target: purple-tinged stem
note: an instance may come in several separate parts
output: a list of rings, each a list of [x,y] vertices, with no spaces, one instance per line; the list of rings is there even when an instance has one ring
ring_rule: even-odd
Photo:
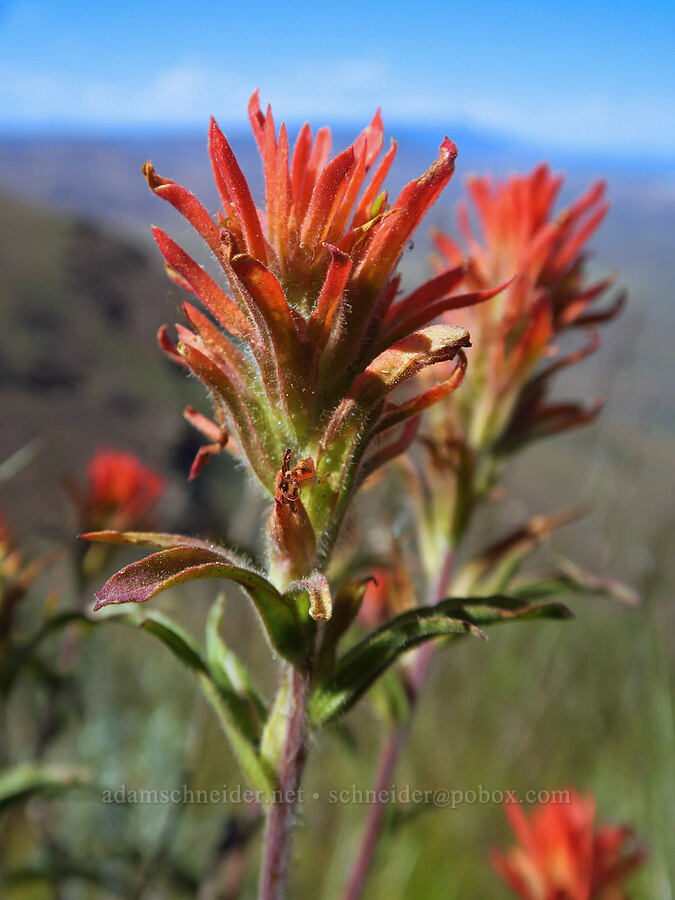
[[[375,853],[381,835],[387,803],[376,798],[385,797],[393,778],[411,729],[413,713],[428,673],[434,654],[434,645],[429,641],[418,650],[407,680],[409,704],[409,712],[406,721],[392,729],[380,752],[375,783],[375,801],[369,810],[358,855],[353,866],[342,900],[358,900],[362,897],[374,861]],[[451,577],[453,562],[453,553],[450,548],[446,554],[438,581],[432,597],[432,603],[438,603],[443,599]]]
[[[358,855],[354,864],[342,900],[357,900],[362,896],[373,862],[377,845],[381,834],[387,804],[377,801],[370,807]],[[405,723],[391,731],[380,752],[377,773],[374,785],[376,798],[381,796],[380,792],[386,791],[390,784],[408,735],[410,718]]]
[[[309,675],[294,667],[291,678],[290,709],[285,739],[278,774],[278,788],[267,812],[263,858],[258,900],[280,900],[284,897],[296,805],[307,754],[307,707],[309,695]]]

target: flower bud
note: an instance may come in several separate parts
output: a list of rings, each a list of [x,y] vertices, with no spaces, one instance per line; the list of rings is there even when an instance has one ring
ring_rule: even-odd
[[[315,566],[317,542],[315,533],[304,505],[300,497],[300,493],[304,485],[316,483],[317,479],[314,462],[310,456],[301,460],[291,469],[290,464],[291,450],[287,449],[284,455],[282,467],[277,476],[273,509],[268,524],[268,535],[271,562],[279,587],[285,587],[289,582],[299,580],[310,573]]]

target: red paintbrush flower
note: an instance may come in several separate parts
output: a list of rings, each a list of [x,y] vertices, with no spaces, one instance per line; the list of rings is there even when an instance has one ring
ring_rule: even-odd
[[[528,819],[517,801],[505,804],[506,813],[519,844],[505,854],[493,850],[492,859],[495,870],[518,896],[526,900],[620,900],[625,896],[618,886],[645,857],[644,850],[636,847],[631,830],[622,827],[605,825],[594,828],[596,801],[592,796],[580,796],[574,789],[552,792],[555,799],[539,804]]]
[[[596,310],[596,304],[611,283],[611,278],[591,283],[587,275],[585,246],[606,215],[605,186],[599,181],[568,208],[555,216],[554,205],[563,180],[542,164],[528,176],[513,176],[501,182],[477,177],[470,179],[467,186],[481,233],[474,234],[467,205],[462,202],[457,216],[462,245],[439,231],[433,239],[439,254],[434,263],[440,272],[467,270],[466,284],[475,291],[515,275],[514,280],[496,301],[458,313],[455,319],[470,328],[475,346],[460,422],[473,447],[499,446],[506,451],[530,439],[570,428],[594,419],[600,407],[585,408],[576,403],[548,405],[546,397],[551,375],[593,353],[599,343],[595,326],[611,319],[623,305],[623,296],[604,310]],[[563,331],[583,328],[588,336],[585,345],[566,355],[559,355],[557,343]],[[542,360],[555,357],[542,368]]]
[[[423,368],[455,357],[468,342],[468,331],[447,324],[428,325],[443,312],[493,296],[494,287],[458,297],[452,295],[463,276],[443,274],[401,300],[396,265],[415,228],[453,174],[456,148],[446,137],[437,160],[424,175],[406,186],[392,206],[382,186],[396,153],[395,143],[376,165],[383,146],[383,129],[379,112],[351,146],[330,160],[331,131],[322,127],[313,138],[308,124],[301,129],[291,153],[284,124],[277,131],[270,108],[263,114],[256,91],[249,106],[251,124],[263,162],[266,210],[258,209],[229,143],[213,120],[209,131],[209,152],[222,207],[214,219],[188,190],[156,174],[150,162],[143,168],[150,188],[185,216],[202,237],[220,267],[222,279],[216,280],[159,228],[153,231],[172,281],[199,299],[203,312],[187,301],[182,305],[187,324],[177,325],[178,344],[171,343],[165,327],[158,336],[165,353],[199,377],[212,395],[215,423],[188,414],[210,441],[192,468],[195,475],[210,455],[226,447],[243,457],[272,497],[287,451],[292,460],[312,458],[320,482],[311,490],[306,512],[321,546],[328,546],[349,495],[368,472],[405,448],[413,438],[420,412],[458,385],[457,376],[401,404],[392,403],[388,395]]]
[[[103,448],[99,448],[87,465],[87,481],[85,493],[80,502],[81,514],[87,528],[131,528],[146,525],[150,514],[164,492],[165,482],[160,474],[145,465],[133,454]]]
[[[263,162],[266,210],[258,209],[229,143],[213,120],[209,132],[209,154],[222,206],[214,218],[186,188],[159,176],[148,161],[143,170],[152,191],[177,209],[201,235],[216,264],[215,278],[160,229],[153,230],[171,280],[201,303],[183,302],[185,322],[176,326],[179,341],[171,343],[166,326],[159,331],[159,344],[169,357],[201,379],[211,396],[215,422],[189,407],[185,416],[209,439],[192,466],[193,478],[212,454],[228,448],[245,462],[274,502],[267,529],[269,583],[228,550],[177,535],[105,532],[86,536],[97,540],[157,546],[160,552],[123,570],[97,593],[98,604],[143,602],[172,584],[204,576],[239,579],[253,597],[275,645],[286,658],[297,660],[299,642],[294,603],[280,612],[278,590],[305,591],[314,619],[330,616],[330,595],[323,575],[341,520],[354,491],[370,472],[407,448],[415,437],[421,412],[455,389],[463,378],[469,333],[451,324],[429,324],[446,311],[492,297],[500,287],[454,295],[463,273],[443,274],[400,299],[397,263],[410,237],[453,174],[457,147],[445,138],[436,161],[390,205],[382,185],[396,153],[395,143],[377,164],[384,140],[379,112],[351,146],[330,160],[331,131],[322,127],[313,138],[308,124],[301,128],[291,154],[285,125],[277,131],[270,108],[263,115],[256,91],[249,106],[251,124]],[[441,384],[409,391],[404,402],[393,402],[392,394],[424,369],[455,359],[455,367]],[[280,637],[280,614],[288,629]]]

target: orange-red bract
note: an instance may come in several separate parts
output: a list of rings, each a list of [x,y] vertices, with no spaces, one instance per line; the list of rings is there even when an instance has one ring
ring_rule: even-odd
[[[493,296],[496,286],[464,296],[452,295],[463,277],[436,279],[401,300],[396,265],[412,233],[453,174],[457,147],[447,138],[442,142],[438,158],[424,175],[408,184],[391,206],[382,185],[396,153],[395,143],[377,164],[385,140],[379,111],[351,146],[330,159],[331,133],[324,127],[313,136],[309,124],[302,127],[291,151],[285,126],[276,127],[270,107],[263,113],[256,91],[249,104],[249,117],[263,164],[266,208],[259,209],[227,138],[212,119],[209,134],[209,153],[222,207],[214,218],[187,189],[157,174],[149,162],[143,169],[153,193],[171,203],[199,232],[221,268],[222,278],[213,277],[159,228],[153,231],[172,281],[198,298],[208,316],[186,302],[183,307],[189,328],[178,326],[178,344],[173,346],[165,328],[160,333],[161,348],[203,380],[213,401],[217,439],[200,458],[192,474],[218,448],[237,449],[271,495],[286,451],[291,448],[294,459],[312,455],[320,475],[340,471],[383,430],[392,429],[391,452],[406,448],[393,430],[436,400],[436,392],[397,411],[396,417],[378,421],[378,408],[399,383],[425,367],[452,357],[469,341],[465,330],[428,325],[444,311]],[[386,373],[393,362],[402,375],[389,379]],[[358,449],[349,437],[359,433]],[[445,394],[460,381],[447,382]]]
[[[506,802],[505,810],[518,844],[505,854],[495,850],[491,857],[495,870],[521,900],[620,900],[625,896],[620,887],[625,878],[644,858],[644,851],[636,845],[630,829],[611,825],[595,825],[596,802],[594,796],[581,796],[573,788],[552,792],[552,798],[536,807],[528,817],[517,802]]]
[[[608,213],[604,183],[596,183],[569,207],[556,214],[554,205],[563,181],[544,164],[526,176],[513,175],[501,181],[477,176],[468,180],[468,193],[473,203],[473,220],[466,203],[460,203],[457,220],[461,243],[442,232],[435,232],[435,267],[441,276],[464,270],[466,285],[475,292],[513,276],[513,280],[495,301],[453,312],[453,319],[471,330],[474,346],[468,378],[467,405],[471,411],[470,441],[478,446],[500,442],[504,449],[513,449],[525,441],[580,425],[595,418],[599,404],[549,403],[547,396],[551,375],[595,352],[600,342],[595,327],[617,315],[624,301],[622,296],[600,310],[597,306],[613,279],[591,280],[588,275],[586,244]],[[582,328],[586,335],[581,345],[569,352],[561,352],[558,345],[564,332]]]
[[[98,449],[87,465],[87,477],[86,490],[82,502],[82,513],[86,527],[131,528],[143,525],[164,492],[165,486],[164,478],[157,472],[144,464],[133,454],[102,447]]]

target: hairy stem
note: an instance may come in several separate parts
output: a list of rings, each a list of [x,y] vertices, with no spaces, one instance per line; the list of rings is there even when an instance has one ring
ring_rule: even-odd
[[[309,694],[309,676],[307,672],[294,668],[291,675],[291,691],[285,737],[278,772],[278,786],[268,807],[259,895],[259,900],[280,900],[284,897],[295,812],[299,797],[299,791],[307,753],[307,709]]]

